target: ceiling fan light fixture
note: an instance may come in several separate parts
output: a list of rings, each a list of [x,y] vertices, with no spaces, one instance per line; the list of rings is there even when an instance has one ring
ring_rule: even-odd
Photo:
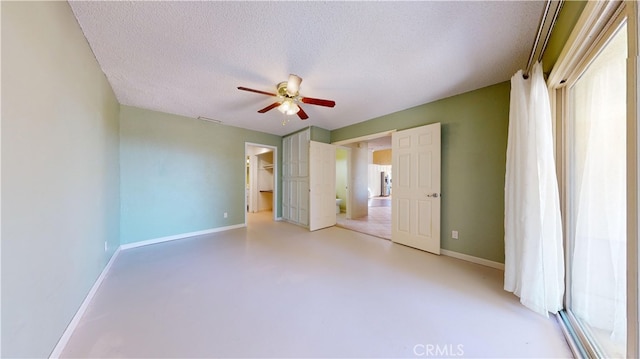
[[[284,114],[289,115],[293,115],[297,113],[300,109],[298,105],[293,101],[290,99],[285,99],[277,108],[278,110]]]
[[[289,77],[287,84],[286,91],[290,96],[297,96],[299,91],[300,86],[302,79],[298,76],[294,74],[290,74]]]

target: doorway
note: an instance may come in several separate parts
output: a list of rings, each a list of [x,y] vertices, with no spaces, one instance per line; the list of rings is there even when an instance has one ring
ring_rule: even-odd
[[[268,145],[252,143],[245,143],[245,224],[249,224],[247,220],[249,216],[258,214],[270,216],[273,220],[277,220],[277,170],[278,166],[277,159],[277,147]]]
[[[391,134],[395,131],[391,131],[359,138],[343,141],[336,143],[340,145],[336,155],[336,218],[337,226],[386,239],[391,240],[392,223],[391,202],[392,197]]]
[[[351,155],[349,147],[337,147],[336,152],[336,214],[338,218],[341,213],[346,218],[351,218],[350,210],[349,179],[348,167],[350,164],[350,157]]]

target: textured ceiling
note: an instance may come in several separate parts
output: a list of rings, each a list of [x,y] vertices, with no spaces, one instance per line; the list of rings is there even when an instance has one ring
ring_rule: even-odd
[[[281,135],[312,125],[331,130],[460,93],[508,80],[518,70],[526,65],[545,2],[502,1],[448,2],[168,2],[70,2],[71,6],[86,37],[121,104],[128,105],[192,117],[203,116],[221,121],[225,124]],[[286,80],[291,72],[302,77],[300,95],[335,100],[335,108],[306,105],[302,106],[310,118],[304,121],[293,115],[285,126],[281,125],[284,115],[275,110],[260,115],[256,111],[274,102],[272,97],[237,90],[238,85],[275,93],[276,83]]]

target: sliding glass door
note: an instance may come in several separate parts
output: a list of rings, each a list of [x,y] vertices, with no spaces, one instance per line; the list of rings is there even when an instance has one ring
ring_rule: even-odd
[[[640,7],[637,1],[588,1],[548,79],[557,140],[556,157],[560,188],[565,244],[565,287],[564,310],[560,312],[562,327],[575,354],[580,357],[600,357],[615,358],[640,357],[638,250],[640,214],[640,144],[639,71],[638,48]]]
[[[621,18],[603,33],[602,39],[587,57],[588,63],[577,77],[566,86],[565,149],[565,210],[567,253],[566,315],[575,327],[578,336],[585,344],[587,355],[602,357],[626,357],[627,319],[627,273],[627,212],[627,142],[627,27],[625,18]]]

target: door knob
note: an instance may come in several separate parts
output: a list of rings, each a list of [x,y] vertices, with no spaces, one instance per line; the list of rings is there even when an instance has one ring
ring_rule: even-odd
[[[437,193],[433,193],[431,194],[426,194],[426,197],[438,198],[439,196],[439,194]]]

